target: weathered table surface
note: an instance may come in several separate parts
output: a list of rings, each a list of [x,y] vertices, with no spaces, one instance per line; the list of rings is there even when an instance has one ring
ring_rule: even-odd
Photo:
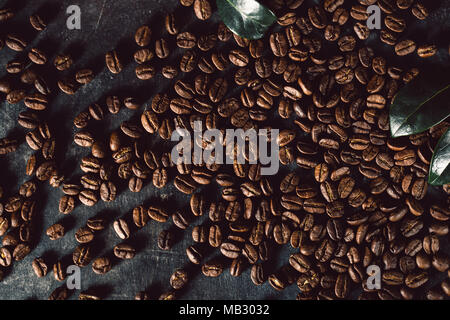
[[[134,77],[134,63],[129,63],[120,75],[112,76],[104,66],[104,52],[117,47],[124,52],[136,49],[133,39],[134,32],[141,24],[162,25],[164,13],[176,10],[187,22],[195,21],[191,8],[180,8],[177,0],[135,0],[131,1],[97,0],[80,2],[81,12],[81,30],[67,30],[65,9],[74,2],[66,0],[28,1],[13,0],[14,5],[22,8],[7,30],[0,29],[0,35],[15,30],[33,40],[31,44],[45,49],[53,58],[56,53],[72,51],[75,59],[74,70],[90,66],[99,73],[94,81],[81,89],[73,96],[59,94],[52,102],[48,114],[55,129],[58,145],[68,145],[59,151],[65,172],[73,172],[74,178],[80,175],[78,163],[82,155],[87,155],[88,151],[74,145],[72,141],[74,132],[72,125],[73,118],[91,103],[102,100],[107,92],[122,92],[142,98],[144,104],[149,102],[152,95],[162,90],[171,81],[163,81],[159,74],[154,81],[144,83]],[[124,215],[130,215],[132,208],[143,203],[150,204],[154,199],[176,201],[179,207],[185,205],[189,197],[181,195],[171,186],[158,191],[148,183],[141,193],[133,194],[127,190],[121,192],[116,201],[110,204],[100,202],[91,208],[80,205],[68,217],[58,213],[58,202],[63,192],[53,189],[45,183],[39,200],[43,206],[37,218],[39,233],[39,243],[29,256],[14,265],[10,272],[0,284],[0,299],[46,299],[52,290],[62,284],[55,281],[51,272],[44,278],[38,279],[33,272],[30,264],[34,257],[43,256],[54,260],[69,256],[76,245],[74,233],[90,217],[102,212],[111,220]],[[191,244],[190,229],[186,231],[171,251],[162,251],[157,247],[156,236],[166,225],[151,223],[132,236],[132,242],[138,244],[139,253],[132,261],[120,261],[107,275],[94,275],[90,266],[82,269],[81,276],[82,291],[91,289],[108,299],[133,299],[136,292],[147,289],[156,297],[165,290],[169,289],[169,277],[173,270],[188,264],[184,249]],[[280,293],[272,289],[268,283],[258,287],[254,286],[250,279],[250,271],[248,268],[240,278],[232,278],[227,270],[219,278],[209,279],[198,273],[183,292],[182,299],[293,299],[298,291],[294,284]],[[449,0],[424,23],[420,23],[408,32],[441,43],[440,55],[432,61],[448,65],[447,41],[450,22],[448,18]],[[25,163],[32,152],[24,142],[16,152],[0,159],[0,184],[6,189],[17,191],[18,186],[28,178],[24,175]],[[22,104],[14,105],[0,102],[0,138],[15,133],[23,136],[23,130],[16,128],[17,114],[25,109]],[[46,30],[36,35],[28,24],[28,16],[41,7],[54,18]],[[102,253],[110,253],[113,246],[120,241],[110,226],[99,235],[96,242]],[[105,133],[118,126],[121,121],[136,115],[129,110],[122,109],[119,115],[106,117],[98,131]],[[50,241],[44,232],[47,227],[62,220],[69,229],[65,237],[56,241]],[[13,54],[8,48],[0,51],[0,66],[12,59]],[[193,28],[203,30],[197,21],[183,25],[183,29]],[[284,249],[279,255],[283,263],[287,263],[288,249]],[[387,46],[380,46],[380,51],[388,51]],[[0,77],[6,73],[3,67],[0,71]],[[0,9],[7,2],[0,1]]]

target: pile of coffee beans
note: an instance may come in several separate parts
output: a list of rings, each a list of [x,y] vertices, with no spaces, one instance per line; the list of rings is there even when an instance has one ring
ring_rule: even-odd
[[[58,54],[50,67],[49,58],[38,48],[30,48],[20,35],[9,34],[0,40],[0,50],[5,45],[11,51],[28,52],[28,60],[10,60],[6,67],[8,73],[19,78],[22,84],[17,90],[9,81],[0,79],[0,90],[9,104],[23,103],[28,108],[19,115],[18,124],[29,130],[24,139],[35,152],[27,162],[26,173],[34,178],[20,186],[19,195],[9,197],[0,208],[0,235],[4,235],[0,263],[4,267],[30,253],[31,219],[36,204],[33,195],[43,180],[62,191],[58,211],[69,215],[79,203],[91,208],[100,201],[113,202],[125,182],[132,193],[140,192],[148,182],[160,190],[171,184],[189,200],[189,205],[172,211],[159,204],[141,205],[108,225],[106,218],[100,215],[91,218],[74,234],[77,245],[72,254],[73,263],[81,268],[91,264],[94,274],[106,274],[114,266],[112,259],[131,259],[138,253],[128,240],[140,229],[151,226],[151,222],[171,224],[159,234],[156,244],[162,250],[171,250],[179,231],[191,232],[193,242],[186,250],[187,260],[207,277],[218,277],[227,269],[233,277],[238,277],[249,267],[252,282],[257,286],[267,282],[277,291],[294,284],[300,289],[296,299],[343,299],[347,298],[370,299],[444,299],[450,296],[449,256],[441,249],[447,245],[450,214],[450,186],[428,187],[427,176],[433,148],[450,124],[448,120],[420,134],[392,140],[389,130],[389,104],[400,88],[419,74],[419,68],[395,65],[365,41],[374,33],[400,57],[416,52],[420,58],[430,58],[439,50],[436,44],[419,44],[404,38],[407,16],[425,20],[429,14],[425,3],[412,0],[326,0],[316,4],[301,0],[265,1],[279,19],[262,40],[249,40],[232,33],[223,23],[216,23],[213,0],[179,0],[183,11],[192,10],[197,19],[211,27],[201,34],[186,30],[175,13],[167,13],[162,26],[140,26],[134,35],[135,49],[132,60],[138,80],[149,81],[159,73],[172,85],[169,90],[155,94],[148,106],[132,95],[110,94],[102,101],[94,101],[73,119],[75,147],[90,148],[90,155],[78,160],[84,175],[78,178],[65,176],[56,157],[56,140],[51,131],[52,118],[44,122],[40,116],[49,107],[50,81],[54,81],[61,92],[70,95],[77,94],[77,89],[95,80],[95,72],[87,67],[67,75],[74,59],[67,53]],[[261,164],[219,164],[203,161],[199,164],[173,164],[171,136],[176,129],[194,130],[194,121],[201,121],[204,129],[281,129],[274,141],[279,145],[280,171],[272,176],[261,176]],[[171,289],[160,295],[161,300],[175,299],[193,276],[187,267],[173,271],[169,282]],[[110,226],[121,241],[112,250],[112,256],[98,256],[94,249],[97,234]],[[104,139],[95,130],[107,116],[118,116],[123,107],[135,111],[136,117],[124,121]],[[105,52],[105,67],[113,77],[125,69],[123,53],[118,49]],[[367,28],[367,6],[377,4],[384,15],[382,31]],[[367,268],[374,265],[381,269],[381,290],[367,287]],[[59,79],[46,79],[34,72],[31,64],[44,65],[61,71]],[[36,276],[44,277],[52,266],[41,257],[36,257],[31,264]],[[20,140],[8,137],[0,140],[0,156],[15,151]],[[278,270],[268,272],[268,265],[278,264],[280,246],[290,246],[292,253]],[[65,236],[65,226],[57,222],[44,232],[53,241]],[[60,261],[52,265],[56,281],[66,280],[65,265]],[[67,299],[71,292],[63,285],[52,292],[49,299]],[[29,18],[37,33],[45,29],[47,23],[37,14]],[[0,23],[6,23],[15,16],[13,11],[3,7],[0,11]],[[143,290],[134,297],[144,301],[152,296]],[[100,299],[94,294],[82,292],[79,299]],[[157,141],[158,148],[151,147],[147,141]],[[210,141],[203,140],[201,148],[206,149]],[[248,161],[251,150],[245,150],[244,155]],[[431,279],[441,279],[430,288]]]

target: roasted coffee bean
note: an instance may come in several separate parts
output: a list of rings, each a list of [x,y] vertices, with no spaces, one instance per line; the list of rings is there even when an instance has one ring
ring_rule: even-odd
[[[144,47],[150,44],[151,34],[152,34],[151,30],[148,26],[144,25],[140,27],[139,27],[136,32],[134,37],[135,41],[138,46]]]
[[[266,279],[266,277],[264,273],[263,265],[260,263],[256,263],[258,264],[254,264],[251,269],[251,278],[252,282],[256,285],[260,285],[264,283]]]
[[[170,250],[172,247],[174,243],[174,240],[172,232],[168,230],[164,230],[159,233],[157,241],[158,243],[158,247],[162,250]]]
[[[72,255],[72,259],[74,264],[80,267],[82,267],[87,266],[90,262],[92,258],[92,250],[90,246],[88,245],[80,245],[78,246],[77,246]]]
[[[223,271],[223,266],[221,262],[217,261],[211,260],[202,265],[202,272],[205,276],[210,277],[218,277]]]
[[[82,203],[87,206],[93,206],[98,202],[98,198],[95,192],[91,190],[84,190],[79,193],[78,198],[80,201]]]
[[[29,51],[28,55],[29,59],[34,63],[40,65],[42,65],[46,63],[47,61],[47,57],[44,52],[37,48],[33,48]]]
[[[55,240],[59,239],[63,237],[65,233],[65,229],[64,226],[58,223],[51,226],[46,230],[46,233],[50,240]]]
[[[74,120],[74,124],[77,128],[81,129],[86,127],[88,124],[88,122],[91,118],[91,116],[89,112],[87,111],[83,111],[76,116]]]
[[[6,71],[11,74],[16,74],[20,73],[25,69],[26,65],[24,61],[20,60],[11,60],[13,61],[9,61],[6,66]]]
[[[195,35],[189,32],[181,32],[183,33],[179,33],[176,38],[176,42],[178,47],[186,49],[191,49],[195,47],[196,45],[197,39]]]
[[[124,97],[123,103],[125,107],[131,110],[136,110],[140,108],[140,103],[133,97],[126,97],[125,99]]]
[[[416,45],[414,41],[410,40],[405,40],[400,42],[395,45],[395,50],[396,54],[400,56],[404,56],[410,54],[416,50]]]
[[[48,300],[66,300],[69,296],[69,290],[66,285],[64,285],[57,288],[53,291],[52,292],[49,297]]]
[[[53,273],[55,280],[62,282],[63,281],[66,279],[67,275],[65,267],[60,260],[53,265]]]
[[[31,251],[31,249],[29,245],[24,243],[21,243],[14,248],[13,253],[13,257],[15,261],[19,261],[24,259]]]
[[[326,27],[327,19],[325,11],[319,6],[315,6],[308,9],[308,16],[313,26],[319,29],[322,29]]]
[[[270,35],[269,43],[273,54],[278,57],[283,57],[287,55],[289,47],[288,41],[285,35],[286,34],[284,34],[280,32],[277,32]],[[230,59],[231,61],[231,56]]]
[[[23,197],[28,198],[32,196],[36,191],[37,187],[36,183],[33,181],[27,181],[20,186],[19,190],[19,194]],[[34,208],[34,201],[32,206],[30,206],[31,202],[29,204],[27,201],[27,207],[24,208],[22,205],[22,211],[31,213]]]
[[[421,287],[424,284],[428,281],[428,274],[425,272],[417,272],[409,274],[408,274],[405,279],[405,283],[409,288],[413,288],[413,289]]]
[[[92,264],[92,268],[95,273],[98,274],[105,274],[111,270],[112,266],[110,259],[107,257],[99,257],[95,259],[94,259]]]
[[[54,62],[54,66],[55,66],[57,70],[62,71],[69,69],[72,66],[73,62],[72,58],[70,55],[66,54],[59,54],[55,57]]]
[[[154,206],[150,206],[148,210],[148,216],[152,219],[158,222],[166,222],[168,219],[168,213],[162,208]]]
[[[123,243],[115,246],[113,250],[115,256],[120,259],[133,259],[136,254],[136,250],[132,246],[128,244]]]
[[[189,260],[191,262],[194,264],[200,264],[202,259],[203,259],[203,256],[198,247],[194,246],[189,246],[191,247],[186,248],[186,253]]]
[[[100,231],[104,229],[105,227],[105,221],[103,218],[99,217],[94,217],[89,219],[88,219],[86,224],[91,230],[96,231]]]
[[[233,260],[230,267],[230,275],[234,277],[237,277],[241,275],[243,271],[244,267],[244,260],[241,258],[235,258],[237,259],[233,259]]]
[[[16,150],[18,146],[18,141],[14,139],[8,138],[4,138],[0,139],[0,155],[3,155],[16,151]],[[37,150],[38,150],[41,142],[38,137],[36,140],[32,138],[36,137],[33,135],[32,137],[28,138],[29,135],[27,135],[27,142],[32,149]]]
[[[175,187],[181,192],[187,194],[192,194],[197,187],[197,183],[194,181],[190,175],[177,175],[174,182]]]
[[[2,247],[1,249],[0,247],[0,265],[4,267],[8,267],[11,265],[12,261],[12,256],[10,251],[6,247]]]
[[[44,260],[43,258],[39,257],[37,258],[35,258],[32,262],[32,266],[33,270],[37,277],[41,278],[42,277],[46,276],[48,271],[48,266]]]
[[[46,181],[50,179],[50,177],[54,175],[57,171],[56,165],[54,161],[47,161],[43,163],[36,169],[36,178],[41,181]]]
[[[19,113],[17,121],[19,125],[27,129],[33,130],[34,129],[39,126],[40,121],[38,115],[32,111],[27,110]]]
[[[71,213],[74,209],[75,205],[75,200],[72,196],[64,195],[60,200],[59,205],[59,209],[60,213],[67,214]]]
[[[122,219],[117,219],[119,220],[114,221],[113,226],[114,230],[119,238],[124,239],[126,239],[130,237],[130,229],[126,221]]]
[[[193,71],[197,63],[197,56],[195,52],[190,50],[186,50],[181,59],[180,64],[180,70],[187,73]],[[205,62],[205,60],[202,61]],[[207,67],[206,64],[205,67]]]
[[[5,41],[6,46],[7,46],[12,50],[19,52],[23,51],[27,46],[27,42],[22,38],[16,35],[10,34],[6,36]]]
[[[139,64],[143,64],[148,62],[152,60],[154,56],[154,52],[147,48],[143,48],[138,50],[134,53],[134,60]]]
[[[103,120],[104,115],[102,107],[96,103],[92,104],[88,107],[89,114],[90,114],[92,119],[99,121]]]
[[[79,131],[81,132],[77,132],[74,136],[74,142],[78,145],[84,147],[92,147],[93,143],[94,145],[95,140],[94,136],[88,131]]]
[[[434,45],[422,45],[417,48],[417,54],[422,58],[428,58],[434,56],[437,52],[437,47]]]
[[[170,278],[170,284],[173,289],[178,290],[182,288],[187,284],[188,280],[188,274],[185,270],[179,269],[174,271]]]
[[[225,242],[221,244],[220,249],[221,252],[225,257],[233,259],[237,258],[240,254],[241,252],[241,248],[240,248],[235,244],[231,242]]]
[[[169,56],[170,52],[168,41],[163,38],[162,38],[155,41],[155,53],[158,58],[163,59],[167,58]]]
[[[86,84],[90,83],[94,78],[94,72],[90,69],[83,69],[81,70],[80,70],[76,73],[75,78],[78,83],[83,85]]]
[[[32,14],[29,19],[30,23],[35,30],[40,31],[44,30],[46,28],[47,24],[39,14]]]
[[[387,15],[384,21],[386,26],[386,27],[395,32],[396,32],[400,33],[404,31],[406,27],[406,23],[405,23],[404,19],[394,15]]]
[[[210,3],[209,0],[195,0],[194,3],[194,12],[196,16],[199,20],[206,20],[210,18],[212,14],[212,8]]]
[[[106,53],[105,57],[106,65],[111,73],[116,74],[120,73],[122,71],[123,67],[123,66],[120,60],[116,51],[114,50]]]
[[[82,227],[77,230],[75,234],[75,237],[76,241],[82,244],[92,242],[90,241],[94,240],[94,234],[92,230],[89,227],[85,226],[87,227]]]
[[[414,3],[412,7],[411,11],[416,18],[420,20],[423,20],[427,18],[428,14],[429,14],[427,9],[423,4],[419,3]]]
[[[291,255],[289,259],[289,264],[300,273],[304,273],[308,271],[311,267],[311,263],[308,258],[298,253]]]
[[[70,78],[63,78],[57,82],[59,88],[62,92],[66,94],[71,95],[75,94],[77,90],[77,84]]]
[[[18,89],[17,90],[13,90],[9,92],[6,96],[6,101],[10,104],[16,104],[23,100],[25,98],[26,94],[24,90]]]
[[[135,70],[136,77],[141,80],[148,80],[154,77],[156,72],[154,67],[153,66],[141,64],[142,65],[137,66]]]
[[[138,228],[142,228],[143,227],[147,224],[149,220],[149,216],[143,206],[139,206],[133,209],[133,220],[135,224]]]

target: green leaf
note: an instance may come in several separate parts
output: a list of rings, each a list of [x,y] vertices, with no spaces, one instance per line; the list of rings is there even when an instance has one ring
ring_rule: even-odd
[[[274,13],[270,10],[256,1],[254,0],[216,0],[218,11],[224,23],[231,31],[240,36],[247,39],[258,39],[262,38],[267,30],[277,19]]]
[[[450,183],[450,129],[448,129],[444,135],[440,139],[433,153],[429,172],[429,176],[428,180],[429,184],[434,185],[442,185]]]
[[[396,95],[390,108],[390,125],[392,137],[396,137],[405,136],[422,132],[428,129],[446,119],[450,114],[450,84],[448,72],[430,72],[426,74],[420,75],[409,83]]]

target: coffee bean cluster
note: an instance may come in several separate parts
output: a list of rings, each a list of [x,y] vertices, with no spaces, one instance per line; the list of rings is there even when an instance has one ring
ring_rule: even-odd
[[[155,38],[154,26],[142,25],[135,33],[134,69],[137,79],[150,82],[160,75],[172,84],[169,90],[155,94],[148,106],[131,95],[111,94],[102,101],[93,102],[73,119],[75,144],[81,148],[90,148],[91,155],[81,158],[79,165],[84,174],[76,181],[59,173],[55,160],[56,143],[47,121],[41,121],[39,115],[47,109],[51,91],[42,76],[33,73],[33,65],[48,65],[46,54],[37,48],[27,48],[27,42],[18,35],[8,35],[0,44],[14,51],[28,50],[28,62],[12,60],[6,67],[9,73],[18,76],[26,88],[14,89],[8,80],[0,80],[0,89],[9,103],[23,102],[28,109],[19,116],[18,123],[30,131],[25,138],[30,148],[39,152],[29,157],[26,173],[63,191],[58,211],[70,215],[78,202],[91,208],[100,200],[110,202],[116,199],[120,185],[125,182],[131,192],[140,192],[149,180],[155,189],[172,185],[189,199],[189,206],[172,211],[161,205],[140,206],[109,224],[120,240],[110,255],[98,256],[93,248],[98,234],[108,226],[108,220],[100,215],[89,219],[75,234],[77,245],[72,254],[73,263],[82,268],[92,263],[93,273],[104,274],[110,271],[116,259],[133,259],[137,249],[129,241],[140,228],[151,227],[150,222],[171,224],[159,234],[156,244],[160,250],[169,250],[174,246],[177,232],[191,232],[192,244],[185,250],[189,266],[175,270],[170,277],[170,289],[159,296],[161,300],[176,299],[192,276],[191,267],[197,266],[205,277],[219,277],[226,269],[236,278],[249,268],[252,282],[257,286],[267,282],[277,291],[296,284],[300,291],[296,299],[346,299],[354,289],[360,290],[359,299],[445,299],[450,295],[449,258],[442,250],[448,236],[450,189],[448,185],[437,191],[443,195],[440,200],[430,199],[427,176],[433,148],[450,123],[444,122],[421,134],[395,139],[390,138],[388,106],[400,87],[419,75],[419,68],[394,65],[365,43],[371,32],[367,27],[367,6],[377,4],[385,15],[379,40],[393,47],[398,57],[416,52],[421,59],[433,56],[438,51],[435,44],[416,45],[414,41],[401,38],[407,28],[404,16],[410,13],[421,21],[430,14],[424,3],[411,0],[325,0],[318,6],[302,0],[274,0],[266,3],[279,16],[277,23],[262,40],[247,40],[232,33],[224,24],[211,22],[215,8],[209,0],[179,0],[186,13],[191,9],[198,20],[215,27],[202,34],[186,31],[175,12],[165,15],[162,35]],[[274,140],[279,146],[280,172],[273,176],[261,176],[261,163],[222,165],[203,161],[195,164],[174,164],[171,159],[171,145],[167,144],[176,129],[194,130],[194,121],[201,121],[206,129],[282,129]],[[6,239],[9,228],[26,230],[34,203],[25,204],[38,186],[31,180],[20,187],[20,195],[7,200],[4,207],[10,217],[0,224]],[[78,86],[94,81],[94,71],[85,69],[69,74],[74,60],[67,54],[58,54],[53,66],[62,73],[56,84],[64,94],[76,94]],[[137,117],[125,121],[105,139],[93,133],[106,116],[118,116],[123,107],[136,112]],[[125,70],[123,53],[118,49],[105,52],[105,66],[112,76]],[[382,290],[368,289],[366,267],[377,264],[382,270]],[[290,246],[292,252],[280,269],[271,270],[281,246]],[[41,278],[47,274],[50,263],[38,256],[32,263],[33,271]],[[17,260],[31,251],[20,233],[12,255]],[[45,231],[52,241],[65,235],[65,224],[57,222]],[[11,137],[0,140],[0,155],[14,151],[20,143]],[[56,281],[65,281],[65,262],[59,261],[52,265]],[[71,293],[64,285],[51,292],[50,299],[67,299]],[[38,31],[45,29],[46,23],[37,14],[30,17],[30,24]],[[432,288],[427,284],[438,272],[447,273],[447,279]],[[11,261],[10,244],[3,241],[2,261]],[[10,9],[0,9],[0,23],[15,16]],[[153,293],[141,291],[134,298],[144,300],[154,297]],[[82,292],[79,299],[100,299],[96,294]],[[23,223],[12,221],[20,209]],[[247,161],[256,150],[243,150]],[[203,140],[201,147],[205,150],[211,141]],[[159,148],[153,148],[148,141],[157,141]]]

